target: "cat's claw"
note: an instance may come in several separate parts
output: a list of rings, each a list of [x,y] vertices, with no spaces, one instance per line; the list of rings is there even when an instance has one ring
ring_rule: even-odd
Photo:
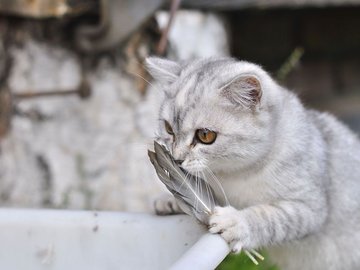
[[[248,229],[244,221],[239,217],[239,211],[234,208],[230,206],[225,207],[215,207],[214,212],[210,217],[209,222],[209,232],[215,234],[220,234],[229,245],[233,253],[239,253],[242,249],[248,242]]]
[[[159,215],[167,215],[178,214],[183,213],[178,204],[174,196],[166,194],[158,198],[154,201],[154,209],[156,214]]]

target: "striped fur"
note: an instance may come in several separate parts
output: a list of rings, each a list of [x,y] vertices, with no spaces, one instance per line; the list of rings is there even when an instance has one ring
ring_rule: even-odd
[[[220,180],[229,198],[232,207],[217,208],[210,219],[211,233],[219,233],[227,240],[234,250],[267,247],[275,263],[285,270],[317,270],[321,269],[334,270],[360,269],[360,144],[358,139],[351,131],[332,116],[328,114],[306,109],[295,95],[277,84],[267,73],[258,66],[250,63],[224,58],[210,58],[166,66],[170,62],[157,61],[161,66],[154,69],[154,59],[150,60],[149,70],[159,82],[166,94],[160,111],[159,130],[159,137],[172,151],[176,159],[183,160],[182,166],[192,174],[210,168]],[[207,128],[217,132],[218,136],[212,145],[192,144],[195,131],[200,128]],[[261,86],[261,94],[254,104],[248,91],[254,90],[252,86],[242,84],[237,78],[249,78],[257,79]],[[181,67],[164,81],[158,70],[171,70],[175,66]],[[165,132],[163,120],[170,122],[175,134],[174,138]]]

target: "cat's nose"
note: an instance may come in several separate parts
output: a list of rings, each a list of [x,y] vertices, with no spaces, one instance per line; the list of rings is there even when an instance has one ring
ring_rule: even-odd
[[[179,160],[174,160],[176,164],[181,165],[184,161],[185,160],[177,159]]]

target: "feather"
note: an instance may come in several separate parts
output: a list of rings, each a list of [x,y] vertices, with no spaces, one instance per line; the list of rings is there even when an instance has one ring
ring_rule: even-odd
[[[148,151],[149,157],[154,167],[159,178],[178,201],[181,208],[184,212],[195,216],[197,219],[206,224],[208,223],[208,219],[212,212],[215,206],[225,206],[223,202],[227,202],[225,194],[218,197],[223,197],[225,198],[218,199],[214,192],[214,188],[202,178],[191,175],[177,165],[170,153],[165,147],[154,141],[154,152]]]

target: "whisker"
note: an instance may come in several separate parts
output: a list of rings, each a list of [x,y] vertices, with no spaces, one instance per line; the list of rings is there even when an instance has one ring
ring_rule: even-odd
[[[161,89],[160,89],[157,87],[152,83],[145,78],[139,74],[135,72],[131,71],[129,71],[127,72],[142,79],[149,85],[159,92],[162,92]]]
[[[185,177],[185,179],[178,188],[177,192],[179,192],[185,183],[185,182],[189,181],[190,177],[189,178],[190,174],[190,173],[186,171],[184,172],[186,172]]]
[[[210,179],[213,185],[212,184],[213,188],[215,185],[217,189],[218,188],[225,201],[225,204],[228,205],[229,205],[229,201],[228,200],[225,192],[221,184],[221,183],[214,173],[211,170],[208,166],[205,166],[205,170],[206,170],[210,177]],[[209,179],[208,177],[207,179]]]
[[[127,72],[142,79],[151,86],[155,88],[155,86],[149,81],[141,75],[133,71],[129,71]]]
[[[204,183],[206,188],[207,196],[208,199],[211,207],[211,210],[213,210],[215,206],[215,201],[212,190],[211,189],[211,188],[206,179],[206,176],[204,172],[201,172],[202,176],[202,179],[203,177],[205,183]]]
[[[202,186],[200,182],[202,180],[200,180],[198,172],[196,172],[196,177],[197,189],[201,197],[202,197],[203,192],[202,190]],[[197,204],[198,206],[198,202],[197,200]]]
[[[141,146],[149,148],[151,148],[153,144],[151,141],[147,142],[148,141],[141,141],[135,142],[135,141],[133,142],[127,142],[126,145],[129,146]]]

